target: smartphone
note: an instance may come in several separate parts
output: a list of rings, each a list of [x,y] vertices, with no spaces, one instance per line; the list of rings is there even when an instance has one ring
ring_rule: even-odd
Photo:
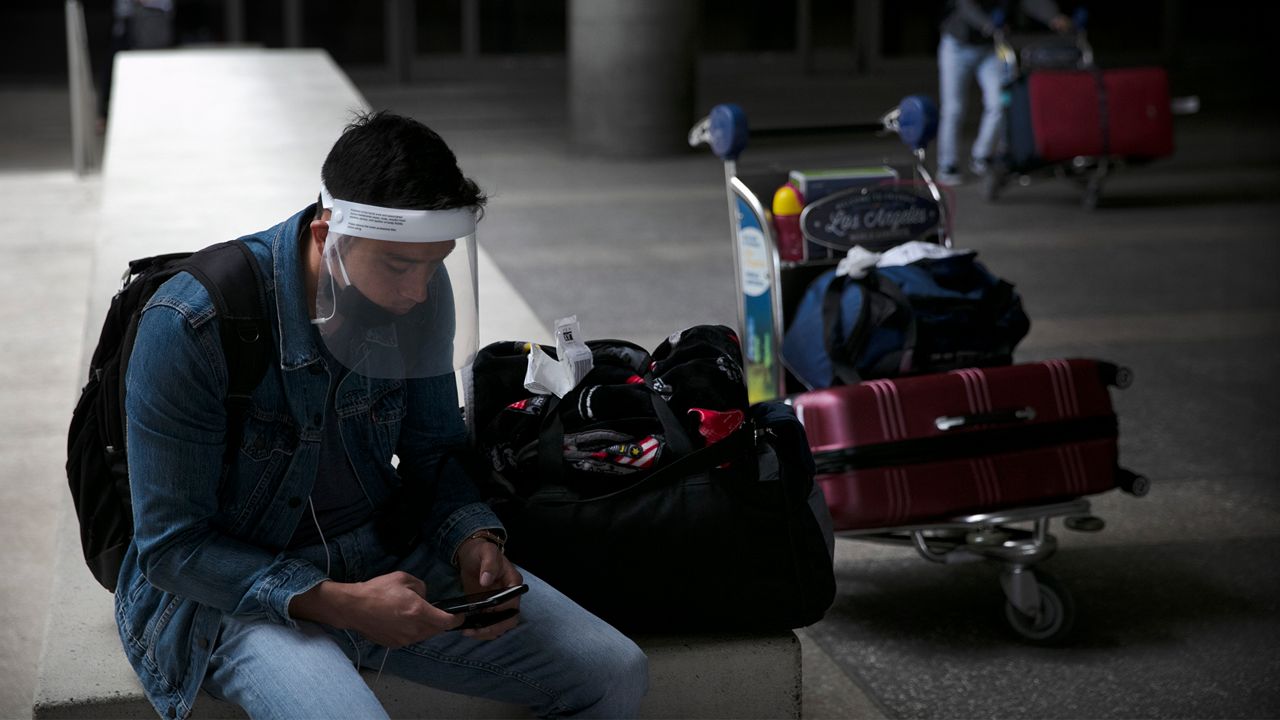
[[[432,604],[438,608],[452,614],[471,614],[500,605],[528,591],[527,583],[520,585],[475,593],[437,601]]]
[[[518,610],[514,608],[488,612],[479,612],[467,615],[464,621],[457,629],[477,629],[487,627],[501,622],[518,614]]]

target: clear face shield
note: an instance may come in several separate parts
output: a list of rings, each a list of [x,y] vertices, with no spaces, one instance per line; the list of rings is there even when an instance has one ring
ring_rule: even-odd
[[[426,378],[450,373],[472,363],[477,350],[478,324],[474,211],[467,209],[432,211],[392,209],[334,199],[322,190],[323,205],[332,211],[318,275],[315,324],[329,352],[345,367],[365,377],[393,379]]]

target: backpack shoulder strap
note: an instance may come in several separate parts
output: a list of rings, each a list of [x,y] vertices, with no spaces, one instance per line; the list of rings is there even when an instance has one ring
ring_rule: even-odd
[[[237,419],[248,408],[249,398],[265,373],[270,355],[271,334],[267,322],[264,286],[265,282],[258,262],[244,242],[234,240],[211,246],[192,255],[183,268],[199,280],[211,297],[219,317],[221,341],[228,367],[228,392],[226,401],[230,419]]]

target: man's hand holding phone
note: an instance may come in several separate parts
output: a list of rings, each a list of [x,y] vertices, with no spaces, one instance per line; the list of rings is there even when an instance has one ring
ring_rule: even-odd
[[[495,590],[523,585],[523,578],[517,569],[505,558],[500,545],[486,538],[473,536],[462,544],[457,553],[458,565],[463,589],[466,594],[490,593]],[[462,631],[466,637],[483,640],[495,639],[516,626],[518,622],[519,596],[524,590],[510,594],[502,595],[499,603],[489,608],[479,610],[468,615],[468,622],[463,624]],[[480,623],[492,623],[480,628]]]
[[[397,571],[356,583],[346,583],[327,580],[292,599],[289,608],[292,617],[324,623],[338,628],[354,630],[376,643],[393,649],[418,642],[458,627],[465,618],[444,611],[425,601],[426,587],[422,580],[408,573]]]

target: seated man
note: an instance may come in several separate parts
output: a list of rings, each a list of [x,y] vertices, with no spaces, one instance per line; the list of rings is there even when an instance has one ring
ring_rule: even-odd
[[[438,135],[412,119],[381,113],[359,118],[337,140],[322,167],[321,201],[266,231],[243,238],[263,269],[273,360],[255,391],[240,433],[228,432],[227,368],[212,302],[202,284],[185,272],[165,283],[145,306],[127,373],[127,425],[135,533],[121,569],[115,597],[119,636],[149,699],[163,717],[186,718],[200,688],[240,706],[255,718],[387,717],[357,668],[373,668],[446,690],[527,706],[541,716],[634,717],[647,686],[647,659],[633,642],[503,556],[505,530],[480,497],[459,456],[467,443],[453,373],[470,362],[476,351],[475,224],[485,199]],[[530,590],[503,605],[505,620],[480,628],[458,629],[465,619],[432,606],[428,600],[521,584]],[[240,446],[226,453],[228,435]]]

